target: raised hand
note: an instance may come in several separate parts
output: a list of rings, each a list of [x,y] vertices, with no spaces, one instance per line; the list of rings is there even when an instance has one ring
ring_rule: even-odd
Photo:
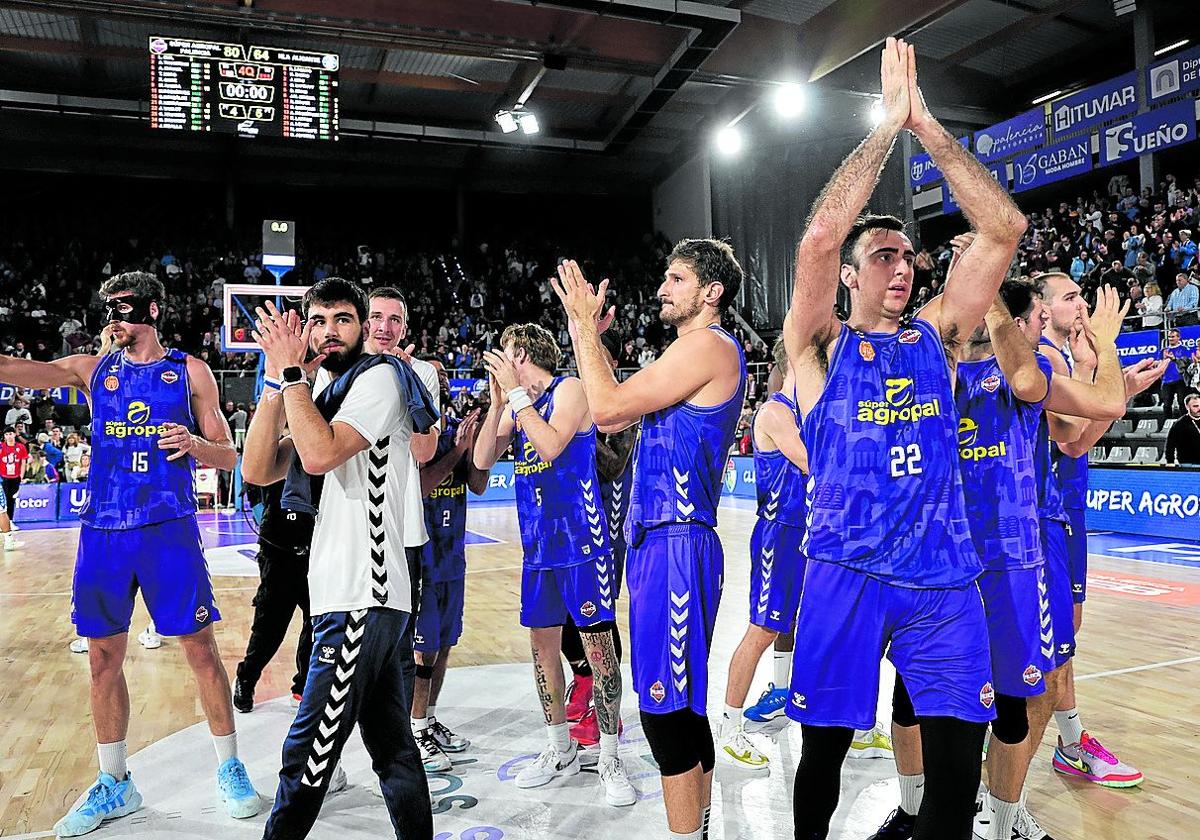
[[[1123,373],[1126,387],[1127,399],[1143,392],[1160,379],[1165,373],[1169,363],[1165,360],[1157,360],[1146,358],[1124,369]]]
[[[266,301],[265,307],[256,307],[257,320],[251,336],[264,352],[266,376],[278,378],[285,367],[300,366],[308,373],[312,373],[325,357],[324,353],[305,363],[305,357],[310,346],[310,340],[313,323],[309,321],[301,327],[298,314],[293,311],[281,314],[272,301]]]
[[[911,112],[909,70],[909,50],[905,41],[887,37],[881,58],[881,79],[882,101],[884,113],[880,126],[896,132],[908,124]]]
[[[1098,364],[1098,356],[1096,350],[1082,325],[1075,325],[1071,330],[1068,340],[1072,358],[1076,368],[1085,368],[1089,370],[1094,370]]]
[[[478,428],[480,410],[476,408],[466,415],[458,427],[455,437],[455,447],[464,452],[468,451],[473,447]]]
[[[1122,305],[1117,291],[1112,285],[1104,284],[1097,293],[1097,303],[1090,317],[1085,309],[1081,312],[1084,331],[1097,349],[1114,344],[1124,319],[1130,307],[1129,299]]]
[[[928,109],[917,83],[917,77],[915,49],[912,44],[905,45],[907,56],[907,71],[908,93],[910,111],[904,127],[915,134],[928,125],[933,119]]]
[[[951,259],[947,269],[947,276],[950,275],[962,256],[974,241],[978,234],[973,231],[968,231],[952,237],[951,244]]]
[[[518,381],[516,368],[506,355],[494,350],[484,351],[483,362],[491,377],[493,382],[502,391],[501,401],[507,400],[507,393],[518,386]]]
[[[558,267],[558,279],[551,278],[551,285],[562,303],[570,319],[578,323],[590,321],[599,325],[601,321],[600,314],[604,303],[609,281],[606,279],[601,282],[598,289],[593,289],[584,277],[578,263],[572,260],[564,260]]]

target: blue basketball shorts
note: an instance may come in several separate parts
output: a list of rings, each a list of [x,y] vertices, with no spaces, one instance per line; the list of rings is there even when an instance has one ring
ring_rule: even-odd
[[[522,575],[520,624],[532,628],[563,626],[569,616],[580,630],[615,618],[614,605],[614,575],[611,555],[603,554],[593,559],[568,567],[544,569],[524,569]]]
[[[800,548],[805,529],[759,518],[751,535],[750,624],[778,633],[789,633],[794,627],[801,597],[806,562]]]
[[[433,653],[441,649],[455,646],[462,635],[465,594],[465,579],[437,582],[423,582],[415,627],[414,650],[423,653]]]
[[[1083,603],[1086,599],[1086,582],[1088,561],[1086,519],[1085,511],[1081,509],[1066,509],[1069,520],[1069,530],[1067,536],[1067,554],[1073,601],[1075,603]]]
[[[705,716],[708,685],[708,660],[723,583],[724,556],[720,541],[714,530],[697,522],[660,526],[643,533],[638,543],[627,548],[626,581],[630,599],[630,642],[632,673],[641,711],[663,714],[686,708]]]
[[[1044,674],[1054,668],[1054,633],[1044,566],[1034,568],[999,571],[985,571],[978,580],[987,619],[994,685],[997,692],[1015,697],[1030,697],[1045,693]]]
[[[1054,663],[1056,668],[1064,664],[1075,655],[1076,643],[1073,620],[1074,604],[1071,592],[1071,581],[1068,556],[1068,526],[1063,522],[1042,518],[1040,522],[1042,548],[1045,559],[1045,578],[1048,590],[1055,645]]]
[[[887,655],[903,678],[917,716],[947,716],[973,722],[989,722],[995,718],[995,691],[992,681],[986,618],[978,587],[973,583],[961,589],[915,589],[896,586],[843,567],[809,558],[797,625],[790,689],[786,709],[789,718],[811,725],[868,729],[875,724],[879,687],[879,661],[890,641]]]
[[[198,524],[193,515],[132,529],[96,529],[85,524],[81,526],[73,584],[72,620],[80,636],[100,638],[128,631],[136,592],[140,590],[158,633],[169,636],[190,635],[220,619],[205,559]]]

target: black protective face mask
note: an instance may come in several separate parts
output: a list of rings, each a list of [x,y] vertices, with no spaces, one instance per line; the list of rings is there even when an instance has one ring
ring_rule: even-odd
[[[150,311],[150,304],[154,302],[152,298],[133,295],[117,298],[109,298],[103,302],[105,322],[118,321],[133,324],[143,324],[152,325],[156,322]],[[121,311],[126,304],[130,307],[128,311]]]

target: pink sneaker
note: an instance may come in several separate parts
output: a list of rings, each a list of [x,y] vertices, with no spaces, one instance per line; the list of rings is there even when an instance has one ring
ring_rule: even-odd
[[[576,723],[582,720],[587,713],[593,698],[593,677],[575,675],[571,684],[567,687],[566,696],[566,718],[568,722]]]
[[[1063,774],[1077,776],[1106,787],[1122,788],[1133,787],[1141,784],[1144,778],[1140,771],[1127,765],[1122,762],[1085,731],[1079,744],[1064,745],[1060,739],[1054,754],[1052,764],[1055,771]]]

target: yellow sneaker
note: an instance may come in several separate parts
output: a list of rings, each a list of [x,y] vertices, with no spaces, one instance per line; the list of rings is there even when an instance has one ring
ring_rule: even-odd
[[[890,737],[883,730],[879,724],[868,730],[856,730],[849,754],[850,759],[868,759],[893,757],[893,747]]]
[[[721,733],[717,747],[717,756],[725,764],[745,771],[756,772],[764,772],[769,771],[769,759],[765,754],[758,750],[742,730],[732,726],[730,731]]]

